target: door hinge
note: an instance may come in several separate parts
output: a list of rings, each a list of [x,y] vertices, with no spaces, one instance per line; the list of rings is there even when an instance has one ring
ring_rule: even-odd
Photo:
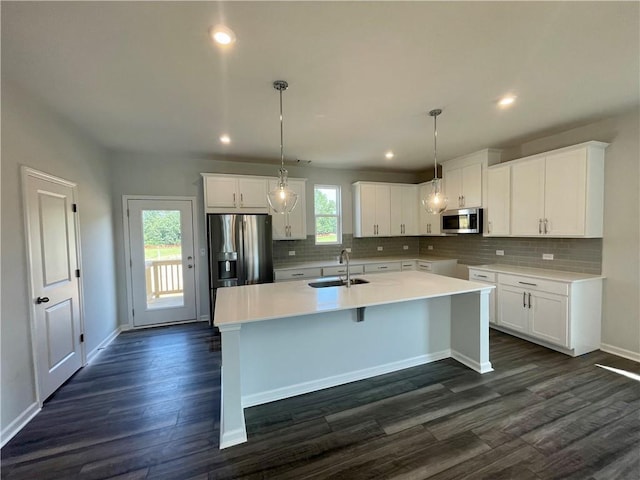
[[[132,309],[132,316],[135,316],[135,311],[136,310]]]
[[[77,205],[78,204],[74,203],[72,205],[72,212],[77,213],[78,209],[77,211]]]
[[[84,333],[80,334],[80,342],[83,343],[84,341],[84,334],[82,334]]]
[[[132,259],[130,259],[130,268],[132,268],[133,264]]]
[[[130,212],[128,208],[127,209],[126,213],[127,211],[127,217],[131,216],[130,215]]]
[[[80,278],[80,271],[81,270],[77,269],[75,271],[75,276],[76,278]]]

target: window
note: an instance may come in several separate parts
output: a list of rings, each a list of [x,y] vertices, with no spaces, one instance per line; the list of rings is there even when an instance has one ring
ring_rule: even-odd
[[[342,243],[341,220],[341,208],[340,187],[328,185],[314,185],[314,192],[315,233],[315,241],[316,245],[338,245]]]

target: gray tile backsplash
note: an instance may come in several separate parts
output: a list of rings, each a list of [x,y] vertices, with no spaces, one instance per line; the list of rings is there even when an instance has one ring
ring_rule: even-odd
[[[602,266],[602,239],[515,238],[484,237],[480,235],[464,235],[445,237],[398,237],[354,238],[351,234],[343,236],[343,244],[338,246],[315,245],[313,236],[308,236],[306,240],[295,240],[273,241],[274,267],[297,263],[313,261],[335,260],[343,248],[351,247],[351,258],[425,255],[458,259],[459,264],[475,265],[495,263],[594,274],[600,274]],[[550,253],[554,255],[554,260],[542,260],[542,253]],[[504,250],[504,256],[496,256],[496,250]],[[290,256],[288,251],[295,251],[295,256]],[[382,251],[377,250],[378,246],[384,247]],[[433,250],[428,250],[429,245],[433,245]]]
[[[351,258],[401,256],[417,256],[419,251],[419,237],[389,237],[367,238],[355,238],[350,234],[344,234],[342,245],[315,245],[314,236],[310,235],[306,240],[282,240],[273,242],[274,267],[295,263],[314,261],[335,260],[343,248],[351,248]],[[288,251],[295,251],[295,256],[290,256]],[[383,248],[382,252],[377,250],[378,246]],[[403,246],[409,247],[406,251]]]
[[[593,274],[600,274],[602,267],[602,239],[515,238],[484,237],[480,235],[461,235],[448,237],[420,237],[419,254],[456,258],[460,264],[474,265],[495,263],[565,271],[570,271]],[[554,260],[542,260],[542,253],[549,253],[554,255]],[[496,250],[504,250],[504,256],[496,256]],[[433,245],[433,250],[428,250],[429,245]]]

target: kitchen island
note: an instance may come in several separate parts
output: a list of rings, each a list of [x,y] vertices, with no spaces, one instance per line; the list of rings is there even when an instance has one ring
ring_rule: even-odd
[[[222,338],[222,357],[220,449],[247,441],[244,417],[244,408],[314,391],[451,357],[480,373],[492,372],[488,348],[488,334],[489,294],[493,286],[421,272],[396,272],[361,276],[370,283],[345,287],[313,288],[305,281],[223,288],[217,292],[214,323],[220,330]]]

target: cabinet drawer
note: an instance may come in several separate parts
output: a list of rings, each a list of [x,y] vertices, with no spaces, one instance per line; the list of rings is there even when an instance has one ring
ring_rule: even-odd
[[[329,276],[346,275],[347,271],[346,265],[339,265],[341,266],[327,267],[322,267],[322,276]],[[359,274],[363,274],[364,270],[362,265],[354,265],[350,267],[350,275]]]
[[[401,262],[385,262],[387,263],[366,264],[364,267],[364,273],[375,273],[392,272],[401,271]]]
[[[542,291],[561,295],[568,296],[569,292],[569,284],[565,283],[529,277],[525,277],[505,274],[498,274],[498,281],[500,284],[513,286],[530,290]]]
[[[416,270],[416,261],[405,261],[401,262],[401,270],[404,271]]]
[[[469,269],[469,280],[472,280],[488,282],[496,282],[496,273]]]
[[[429,262],[422,261],[418,261],[418,270],[423,271],[433,272],[433,263]]]
[[[322,277],[322,268],[305,268],[307,269],[288,270],[275,270],[275,281],[297,280],[301,279]]]

